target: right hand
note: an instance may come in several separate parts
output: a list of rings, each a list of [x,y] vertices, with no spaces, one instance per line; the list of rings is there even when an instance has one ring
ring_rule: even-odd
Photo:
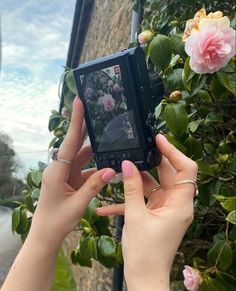
[[[194,185],[190,183],[178,185],[175,183],[185,180],[191,180],[195,181],[197,177],[197,164],[191,160],[169,143],[163,135],[158,135],[156,139],[157,146],[163,155],[162,160],[158,168],[161,188],[150,194],[146,206],[144,199],[144,193],[157,184],[154,178],[147,173],[140,173],[132,162],[126,160],[122,164],[122,169],[124,180],[125,200],[125,204],[121,205],[113,205],[97,209],[97,215],[125,215],[125,222],[123,230],[122,239],[124,262],[124,271],[127,284],[130,290],[140,291],[153,290],[169,290],[169,276],[171,267],[177,250],[186,231],[193,219],[193,209]]]

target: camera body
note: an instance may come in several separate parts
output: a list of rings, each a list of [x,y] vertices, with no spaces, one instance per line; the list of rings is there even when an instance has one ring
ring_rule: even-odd
[[[123,160],[129,160],[133,162],[140,171],[148,170],[159,164],[161,160],[161,155],[155,144],[155,134],[156,136],[154,111],[157,104],[162,98],[164,91],[161,80],[154,87],[159,89],[154,91],[151,86],[144,53],[142,48],[136,47],[83,64],[73,71],[79,95],[84,105],[85,119],[90,140],[94,156],[98,169],[109,167],[113,168],[116,172],[121,172],[121,164]]]

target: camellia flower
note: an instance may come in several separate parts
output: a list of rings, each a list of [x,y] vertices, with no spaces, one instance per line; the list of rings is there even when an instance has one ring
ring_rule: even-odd
[[[121,90],[121,88],[119,84],[117,83],[115,83],[113,87],[113,91],[116,93],[119,93]]]
[[[102,102],[104,106],[105,111],[112,111],[115,105],[115,101],[112,96],[113,95],[107,94],[105,94],[102,100]]]
[[[199,74],[213,73],[219,70],[227,65],[229,61],[235,54],[235,30],[230,27],[230,23],[228,17],[222,17],[218,18],[202,18],[198,25],[198,30],[193,30],[187,40],[185,45],[185,49],[186,53],[190,56],[190,66],[192,70]]]
[[[202,281],[202,279],[198,270],[191,267],[187,265],[185,265],[185,269],[183,270],[184,280],[184,284],[187,290],[192,291],[197,291]]]
[[[89,87],[88,86],[85,90],[84,96],[88,98],[91,98],[93,94],[93,89]]]
[[[140,44],[145,44],[147,43],[153,39],[154,35],[150,30],[146,30],[142,32],[138,35],[138,40]]]
[[[203,8],[202,8],[195,14],[193,19],[189,19],[186,23],[185,29],[183,37],[183,41],[186,41],[191,34],[191,32],[195,30],[199,30],[199,24],[201,20],[201,19],[206,18],[214,19],[218,19],[223,17],[223,13],[221,11],[217,11],[213,13],[212,12],[207,15],[206,12],[207,11]]]

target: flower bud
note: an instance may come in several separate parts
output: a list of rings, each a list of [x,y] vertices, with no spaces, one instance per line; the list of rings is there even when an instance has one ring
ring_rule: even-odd
[[[140,44],[145,44],[149,42],[153,39],[154,35],[150,30],[146,30],[142,32],[138,35],[138,40]]]
[[[222,154],[224,155],[220,155],[220,157],[218,159],[219,163],[224,163],[228,161],[229,157],[229,155],[227,154]]]
[[[170,94],[169,99],[175,102],[179,101],[182,97],[182,92],[177,90],[175,91],[174,91]]]

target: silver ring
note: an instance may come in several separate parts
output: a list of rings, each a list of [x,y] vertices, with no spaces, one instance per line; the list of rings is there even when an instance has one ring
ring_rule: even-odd
[[[194,197],[195,196],[197,196],[199,191],[198,185],[196,181],[192,180],[182,180],[184,181],[177,182],[175,185],[187,184],[190,183],[194,185],[195,187]]]
[[[67,160],[59,158],[58,155],[59,148],[53,148],[50,153],[50,156],[52,160],[61,162],[62,163],[67,164],[71,164],[72,162],[71,160]]]
[[[148,200],[149,195],[154,192],[162,188],[161,187],[160,185],[157,185],[153,187],[147,191],[144,195]]]

